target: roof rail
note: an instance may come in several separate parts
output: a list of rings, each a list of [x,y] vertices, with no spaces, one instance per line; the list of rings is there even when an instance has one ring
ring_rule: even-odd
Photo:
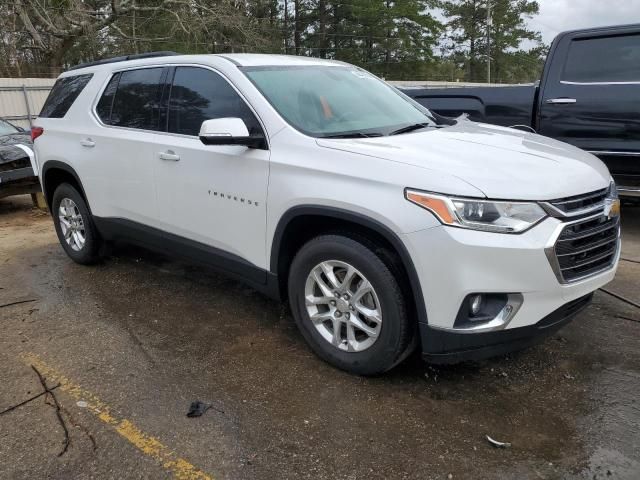
[[[150,52],[138,54],[134,54],[115,57],[84,63],[76,65],[68,69],[68,71],[73,70],[79,69],[92,66],[100,65],[125,61],[129,60],[159,57],[179,55],[179,53],[171,51],[158,51],[156,52]]]

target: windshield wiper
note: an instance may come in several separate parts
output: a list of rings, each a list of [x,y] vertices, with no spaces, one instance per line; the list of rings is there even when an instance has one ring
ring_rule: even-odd
[[[430,127],[434,126],[432,124],[427,122],[422,122],[424,123],[418,123],[407,126],[393,131],[389,133],[390,137],[392,135],[396,135],[400,134],[407,133],[424,128]]]
[[[323,136],[319,138],[333,139],[350,138],[363,138],[380,137],[384,135],[380,133],[375,133],[353,132],[348,133],[338,134]]]

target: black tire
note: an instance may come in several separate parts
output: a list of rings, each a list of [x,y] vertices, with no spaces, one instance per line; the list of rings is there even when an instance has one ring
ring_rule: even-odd
[[[71,185],[67,183],[62,183],[56,189],[53,196],[52,207],[52,215],[56,232],[61,245],[69,257],[77,263],[86,265],[96,263],[100,258],[99,254],[102,241],[96,228],[91,214],[85,201],[81,194]],[[84,226],[84,230],[85,244],[78,250],[74,250],[65,239],[59,217],[61,202],[66,198],[72,200],[76,205]]]
[[[288,296],[294,318],[300,331],[315,353],[325,361],[345,371],[361,375],[374,375],[382,373],[392,368],[404,359],[411,347],[415,329],[408,314],[404,297],[398,281],[387,264],[374,252],[375,246],[364,240],[360,241],[345,236],[329,234],[313,238],[299,250],[292,262],[288,280]],[[324,261],[335,260],[347,263],[362,273],[373,287],[377,294],[382,312],[382,322],[377,340],[369,347],[362,351],[348,352],[335,347],[321,335],[311,321],[305,302],[305,286],[307,278],[312,269]]]

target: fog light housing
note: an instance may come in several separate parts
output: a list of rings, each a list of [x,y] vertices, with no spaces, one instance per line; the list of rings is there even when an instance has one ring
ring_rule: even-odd
[[[453,328],[462,332],[472,333],[485,331],[498,330],[506,327],[506,326],[516,314],[523,302],[523,298],[522,294],[516,293],[473,293],[466,296],[461,305],[455,320]]]

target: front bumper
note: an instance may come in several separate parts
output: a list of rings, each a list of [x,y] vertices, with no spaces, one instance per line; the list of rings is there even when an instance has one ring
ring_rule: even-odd
[[[32,167],[26,167],[10,170],[0,171],[0,198],[13,195],[32,193],[40,191],[40,185],[38,177],[34,173]]]
[[[568,323],[591,303],[592,293],[565,304],[533,325],[522,327],[475,334],[464,334],[427,327],[421,329],[423,350],[423,358],[430,363],[437,364],[446,364],[457,363],[461,361],[478,360],[504,354],[523,349],[538,343]]]
[[[524,347],[551,332],[568,322],[576,314],[562,315],[563,308],[580,299],[589,297],[591,293],[612,280],[616,271],[619,254],[611,268],[595,275],[573,283],[561,284],[553,270],[545,251],[562,221],[555,218],[548,218],[536,226],[520,235],[506,235],[442,226],[402,235],[417,270],[426,307],[427,322],[419,324],[424,356],[430,360],[442,363],[459,361],[468,358],[481,358]],[[463,300],[472,293],[517,293],[522,295],[523,303],[507,324],[493,331],[478,333],[461,332],[454,328],[454,321]],[[562,321],[550,321],[557,316],[562,316]]]

